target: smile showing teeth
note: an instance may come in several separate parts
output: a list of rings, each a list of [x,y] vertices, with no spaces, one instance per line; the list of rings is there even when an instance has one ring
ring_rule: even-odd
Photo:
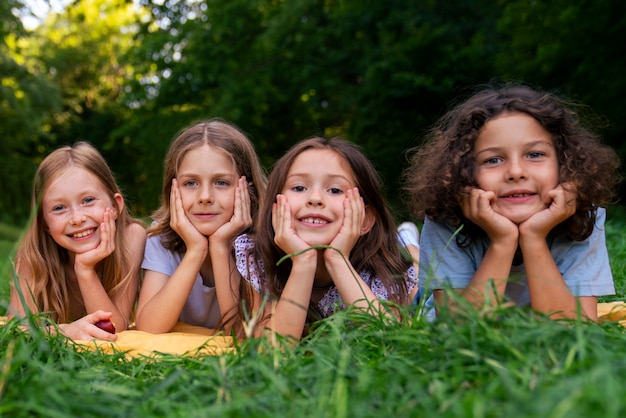
[[[504,196],[505,197],[513,198],[518,197],[523,197],[530,196],[533,194],[529,193],[515,193],[517,194],[512,194]]]
[[[316,224],[325,224],[329,223],[325,220],[318,218],[305,218],[301,221],[305,223]]]
[[[74,238],[81,238],[87,236],[88,236],[94,233],[95,229],[90,229],[77,233],[69,235]]]

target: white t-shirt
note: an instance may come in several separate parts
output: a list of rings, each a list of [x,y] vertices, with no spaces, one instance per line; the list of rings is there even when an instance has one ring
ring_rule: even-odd
[[[198,273],[186,302],[180,314],[179,321],[193,325],[202,326],[209,328],[215,328],[220,318],[220,312],[215,287],[208,287],[204,285],[201,275]],[[152,270],[167,275],[171,277],[181,261],[183,255],[166,249],[161,244],[159,236],[154,236],[147,239],[143,262],[141,267],[146,270]]]

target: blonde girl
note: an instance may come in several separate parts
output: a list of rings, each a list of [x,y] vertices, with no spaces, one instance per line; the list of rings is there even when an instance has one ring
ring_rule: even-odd
[[[154,222],[148,231],[149,236],[142,266],[145,272],[138,304],[137,329],[155,333],[168,332],[179,321],[210,328],[225,327],[229,325],[220,319],[227,313],[235,310],[239,301],[240,277],[234,265],[232,246],[235,237],[249,228],[256,217],[259,199],[264,193],[266,180],[252,143],[237,127],[224,121],[214,119],[195,123],[181,131],[173,140],[165,159],[162,204],[153,216]]]
[[[24,316],[27,312],[44,313],[57,322],[59,331],[69,338],[83,340],[95,338],[114,341],[117,336],[94,325],[101,320],[110,320],[120,332],[128,327],[138,288],[141,262],[146,236],[143,224],[129,216],[123,197],[105,160],[95,148],[86,142],[79,142],[71,146],[66,146],[52,152],[39,165],[34,181],[32,219],[16,256],[17,287],[12,288],[9,315]]]

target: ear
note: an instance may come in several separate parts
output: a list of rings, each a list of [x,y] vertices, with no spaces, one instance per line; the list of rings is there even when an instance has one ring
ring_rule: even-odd
[[[375,223],[376,219],[374,214],[368,205],[365,208],[365,214],[361,227],[360,235],[362,236],[366,234],[371,230]]]
[[[124,201],[123,196],[119,193],[115,193],[114,196],[116,207],[114,210],[114,219],[116,220],[119,215],[124,209]]]

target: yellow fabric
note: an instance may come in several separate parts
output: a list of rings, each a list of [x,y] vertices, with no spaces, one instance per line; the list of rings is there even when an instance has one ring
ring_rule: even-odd
[[[178,322],[171,332],[160,334],[155,334],[134,330],[129,330],[117,333],[118,337],[115,343],[101,340],[81,341],[74,341],[81,348],[98,351],[105,353],[124,352],[127,357],[138,357],[142,356],[157,357],[162,354],[203,356],[210,355],[219,355],[234,351],[234,339],[228,336],[214,335],[214,330]],[[616,302],[598,303],[598,321],[608,321],[617,322],[626,327],[626,301],[617,301]],[[5,323],[7,317],[0,317],[0,326]]]
[[[128,330],[117,333],[118,339],[114,342],[100,340],[82,341],[74,341],[79,347],[94,350],[98,350],[104,353],[125,352],[127,357],[149,356],[154,357],[162,354],[203,356],[210,355],[220,355],[234,350],[234,341],[232,337],[220,335],[215,336],[213,330],[180,322],[170,332],[161,334],[152,334],[147,332],[135,330]]]
[[[626,326],[626,301],[614,301],[616,302],[598,303],[598,321],[606,321],[619,322],[622,326]]]

